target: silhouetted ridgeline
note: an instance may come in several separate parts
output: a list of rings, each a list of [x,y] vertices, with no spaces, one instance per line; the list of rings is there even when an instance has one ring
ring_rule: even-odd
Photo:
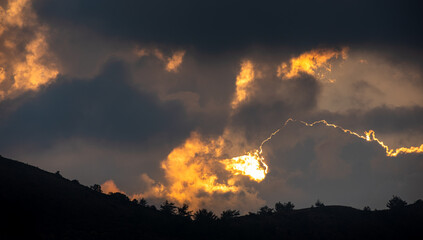
[[[259,209],[259,214],[251,214],[239,217],[237,211],[228,211],[219,219],[212,213],[204,210],[197,212],[197,221],[192,221],[186,208],[173,208],[171,204],[163,205],[162,211],[127,200],[124,195],[107,195],[81,185],[76,181],[70,181],[57,174],[50,173],[26,164],[0,157],[1,216],[6,224],[1,225],[0,239],[56,239],[423,239],[423,202],[419,201],[410,205],[389,210],[373,211],[364,211],[342,206],[325,206],[296,210],[289,204],[278,204],[279,213],[275,213],[266,208]]]

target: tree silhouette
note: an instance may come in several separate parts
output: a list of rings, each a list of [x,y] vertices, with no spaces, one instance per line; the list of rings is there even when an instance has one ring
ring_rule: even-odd
[[[142,197],[139,201],[139,205],[143,207],[147,207],[147,201],[143,198]]]
[[[217,220],[217,216],[211,211],[209,211],[206,209],[198,209],[194,214],[194,220],[198,222],[206,223],[210,223],[215,221]]]
[[[277,213],[279,213],[288,212],[293,210],[295,206],[293,203],[289,202],[285,203],[277,202],[275,205],[275,209]]]
[[[324,203],[319,200],[317,200],[315,204],[316,207],[324,207],[325,206]]]
[[[99,184],[95,184],[89,187],[91,188],[91,189],[97,192],[102,193],[101,186]]]
[[[407,202],[403,200],[399,197],[394,195],[392,198],[393,199],[390,199],[386,205],[388,208],[393,210],[395,209],[399,209],[405,207],[407,204]]]
[[[258,214],[253,212],[248,212],[247,216],[254,216]]]
[[[151,206],[146,206],[149,208],[153,210],[157,210],[156,206],[154,205],[149,205]]]
[[[371,208],[369,206],[365,206],[363,209],[363,211],[367,211],[365,212],[371,211]]]
[[[130,202],[129,198],[124,194],[117,192],[113,193],[109,193],[110,198],[118,202],[125,203]]]
[[[232,219],[239,216],[240,214],[241,213],[237,210],[233,210],[229,209],[227,210],[226,210],[221,213],[221,217],[220,218],[221,220],[225,220]]]
[[[269,215],[273,214],[273,212],[274,210],[266,205],[262,207],[261,207],[257,213],[259,215]]]
[[[78,180],[76,179],[72,180],[71,182],[76,184],[80,184]]]
[[[191,219],[192,213],[192,211],[188,211],[189,207],[188,205],[184,203],[182,207],[178,207],[177,210],[177,214],[180,216],[185,217]]]
[[[174,203],[170,202],[167,200],[161,205],[160,206],[160,211],[168,215],[175,215],[176,211],[176,207],[177,208]]]

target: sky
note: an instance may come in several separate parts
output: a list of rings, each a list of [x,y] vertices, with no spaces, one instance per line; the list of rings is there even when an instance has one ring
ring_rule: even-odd
[[[383,209],[394,194],[411,203],[423,197],[423,40],[421,4],[416,1],[248,1],[179,1],[47,0],[0,0],[0,154],[79,181],[86,185],[101,184],[104,192],[119,191],[133,198],[145,198],[152,204],[159,204],[165,199],[181,204],[188,203],[192,209],[205,208],[218,212],[228,209],[237,209],[244,213],[257,211],[261,206],[290,201],[298,208],[310,207],[318,199],[327,205],[342,205]]]

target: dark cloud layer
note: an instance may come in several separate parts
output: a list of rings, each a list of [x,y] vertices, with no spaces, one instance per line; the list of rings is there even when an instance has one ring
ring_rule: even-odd
[[[87,28],[113,38],[127,39],[145,43],[161,44],[183,46],[193,46],[208,50],[236,49],[252,45],[276,46],[281,44],[293,47],[304,46],[312,47],[317,45],[366,43],[389,44],[410,44],[422,48],[423,34],[421,27],[422,17],[420,13],[421,5],[419,1],[259,1],[173,1],[169,0],[153,1],[90,1],[76,0],[62,1],[42,0],[34,3],[37,12],[39,17],[50,24],[60,27],[67,26],[75,26]]]
[[[185,138],[189,133],[193,125],[192,119],[188,119],[182,106],[177,101],[169,101],[163,104],[152,94],[140,92],[130,86],[124,64],[117,62],[112,62],[104,66],[104,70],[99,76],[89,80],[74,80],[58,79],[58,83],[41,90],[37,95],[32,97],[24,104],[9,116],[4,119],[0,126],[0,145],[3,149],[16,144],[23,145],[29,144],[33,146],[38,145],[50,144],[56,141],[72,137],[77,137],[101,140],[124,144],[147,144],[147,140],[159,135],[170,141],[174,139]]]

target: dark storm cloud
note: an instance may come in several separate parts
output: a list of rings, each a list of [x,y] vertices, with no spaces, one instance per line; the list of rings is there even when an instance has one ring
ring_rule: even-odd
[[[172,99],[179,101],[183,104],[188,115],[197,119],[196,130],[205,135],[220,135],[227,124],[231,101],[233,96],[235,78],[239,67],[239,58],[232,56],[226,56],[218,59],[214,58],[208,58],[192,53],[186,55],[182,64],[177,73],[172,73],[165,71],[163,65],[154,57],[144,57],[136,61],[132,66],[134,82],[134,86],[139,89],[144,89],[160,96],[160,100],[167,101]]]
[[[232,127],[246,132],[248,140],[256,139],[263,134],[268,135],[283,124],[289,118],[299,118],[311,111],[316,107],[318,97],[320,90],[320,86],[318,82],[313,76],[306,74],[301,74],[300,76],[286,81],[282,81],[275,77],[267,79],[263,79],[257,80],[254,93],[251,93],[251,100],[241,106],[234,114],[232,120]]]
[[[148,145],[146,141],[158,135],[170,141],[186,138],[191,129],[192,121],[186,117],[183,107],[176,101],[161,102],[153,95],[138,91],[129,85],[127,74],[123,63],[113,62],[105,65],[104,70],[100,75],[90,80],[74,80],[58,79],[56,84],[50,85],[24,103],[0,122],[0,147],[6,148],[17,144],[21,146],[28,144],[32,146],[52,143],[59,140],[74,137],[81,137],[109,141],[117,143],[135,144],[144,143]]]
[[[364,125],[369,126],[383,132],[408,131],[418,131],[423,132],[423,107],[418,106],[410,107],[401,107],[391,108],[385,106],[374,109],[363,115],[363,120]]]
[[[312,47],[318,44],[350,44],[367,42],[382,44],[409,44],[422,47],[423,35],[421,27],[422,17],[420,13],[421,5],[418,1],[278,1],[173,1],[169,0],[153,1],[94,1],[74,0],[64,1],[42,0],[34,3],[37,13],[41,19],[55,26],[77,26],[91,29],[102,34],[116,38],[123,38],[145,43],[190,46],[194,46],[209,50],[216,50],[240,48],[250,45],[275,45],[286,44],[292,47],[304,45]]]

